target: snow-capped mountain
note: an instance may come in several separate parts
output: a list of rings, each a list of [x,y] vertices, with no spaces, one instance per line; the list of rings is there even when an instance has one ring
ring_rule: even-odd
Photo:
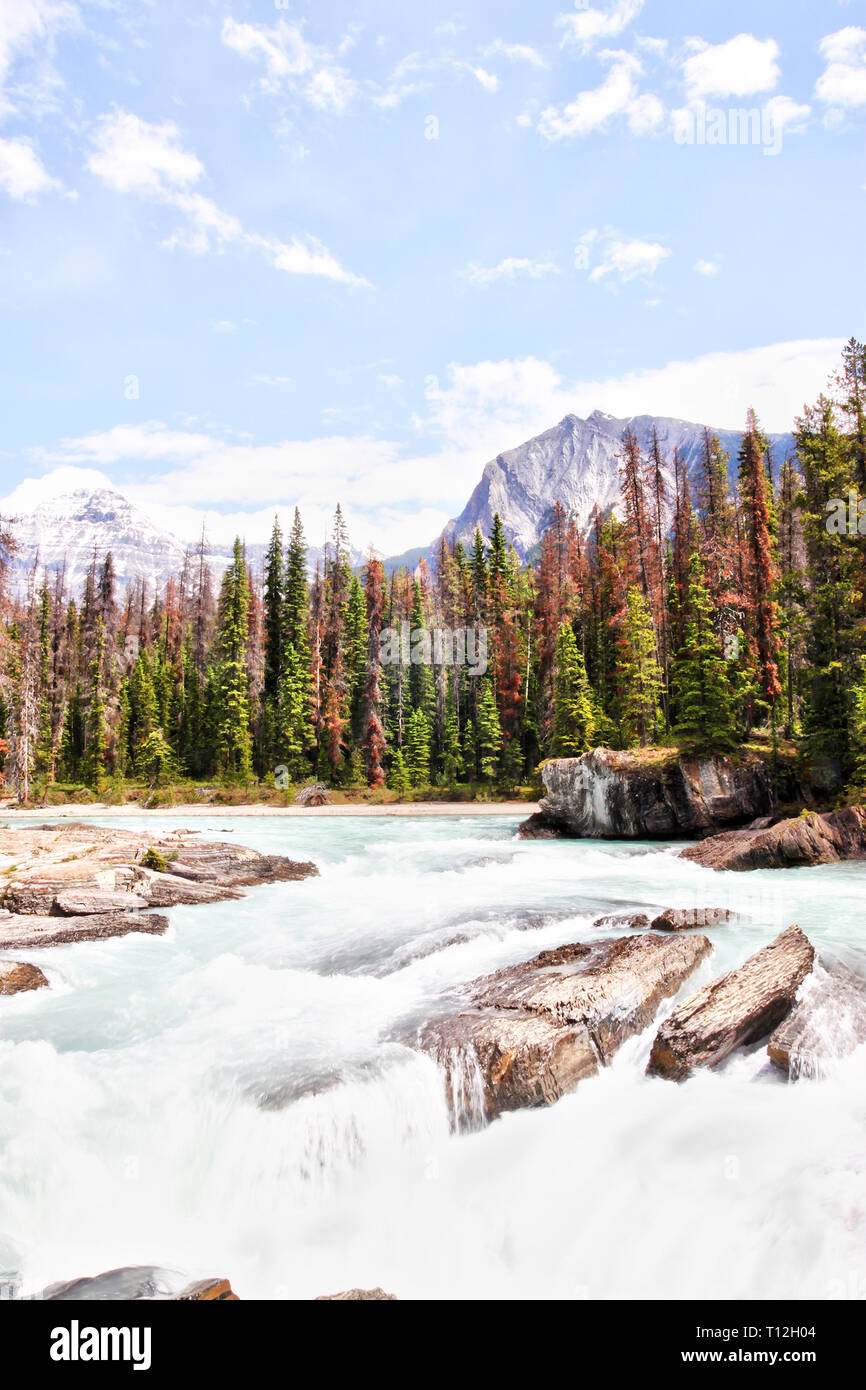
[[[12,527],[19,546],[14,562],[19,570],[29,570],[38,556],[39,567],[49,575],[65,567],[67,585],[72,593],[77,592],[95,555],[99,563],[110,550],[120,584],[140,576],[152,587],[182,568],[186,546],[176,537],[156,526],[145,513],[120,493],[110,489],[89,490],[80,489],[43,501],[30,513],[16,518]]]
[[[669,461],[676,446],[686,467],[694,473],[703,444],[704,426],[671,418],[645,415],[621,419],[596,411],[585,420],[570,414],[550,429],[488,462],[464,510],[444,528],[444,536],[470,544],[477,525],[486,537],[498,511],[506,534],[522,557],[531,553],[550,521],[554,504],[558,501],[584,525],[596,504],[603,512],[619,499],[619,459],[623,431],[630,426],[645,454],[655,426],[663,455]],[[710,428],[730,455],[730,473],[734,477],[742,433]],[[775,469],[793,448],[792,435],[769,435]],[[389,563],[411,562],[435,550],[435,544],[420,551],[411,551]]]

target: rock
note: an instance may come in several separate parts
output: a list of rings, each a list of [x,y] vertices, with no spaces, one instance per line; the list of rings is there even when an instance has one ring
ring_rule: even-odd
[[[609,1061],[625,1039],[642,1030],[652,1019],[661,1000],[675,993],[711,948],[705,936],[665,938],[648,934],[584,944],[575,943],[541,953],[537,958],[475,981],[468,989],[468,1007],[457,1014],[432,1022],[420,1031],[419,1045],[434,1056],[445,1071],[455,1123],[469,1128],[507,1110],[551,1104]]]
[[[654,1040],[647,1073],[678,1080],[688,1076],[695,1067],[717,1065],[736,1047],[758,1041],[772,1031],[791,1009],[800,984],[813,968],[814,949],[799,927],[793,925],[752,956],[740,967],[716,979],[681,1004],[661,1025]]]
[[[396,1295],[386,1293],[379,1287],[370,1290],[357,1288],[330,1295],[317,1296],[313,1301],[397,1301]]]
[[[56,913],[66,916],[86,916],[112,912],[137,911],[149,906],[147,898],[136,893],[107,890],[101,890],[61,893],[54,898],[53,908]]]
[[[699,928],[704,929],[723,924],[735,919],[737,914],[725,908],[694,908],[676,909],[668,908],[651,920],[650,927],[655,931],[679,931]]]
[[[577,758],[548,760],[541,768],[546,791],[538,812],[521,826],[520,834],[530,839],[551,833],[566,836],[606,838],[662,838],[704,834],[723,827],[746,823],[771,810],[772,795],[766,767],[756,759],[736,763],[721,755],[703,757],[682,755],[673,750],[644,750],[639,753],[597,748]]]
[[[319,873],[315,864],[257,852],[240,845],[198,841],[193,831],[178,831],[153,839],[148,835],[73,821],[54,825],[0,830],[0,903],[7,914],[30,919],[30,927],[9,933],[9,921],[0,924],[0,940],[17,945],[48,944],[113,935],[132,930],[165,931],[165,918],[152,917],[139,925],[131,921],[132,914],[146,908],[217,902],[244,897],[243,889],[257,884],[298,880]],[[57,917],[65,919],[64,927],[45,927],[44,920]],[[99,927],[79,925],[83,920],[99,918]],[[164,866],[164,871],[146,867],[148,862]]]
[[[150,1266],[130,1266],[110,1270],[96,1276],[84,1277],[50,1285],[37,1298],[47,1301],[239,1301],[227,1279],[213,1278],[199,1280],[176,1292],[178,1276],[172,1271]]]
[[[48,986],[49,982],[47,978],[39,968],[30,964],[8,960],[0,960],[0,995],[11,995],[23,992],[31,991]]]
[[[866,980],[840,963],[826,968],[819,963],[800,988],[794,1008],[770,1036],[767,1051],[772,1062],[795,1079],[800,1076],[819,1077],[825,1072],[828,1064],[845,1057],[866,1041]]]
[[[562,838],[563,832],[548,820],[546,815],[542,810],[534,813],[521,823],[519,827],[519,837],[525,839],[555,839]]]
[[[603,915],[593,921],[592,927],[596,929],[617,929],[621,928],[640,929],[649,929],[651,920],[647,912],[633,911],[625,911]]]
[[[234,1293],[228,1280],[219,1278],[212,1278],[197,1281],[189,1285],[179,1293],[172,1297],[177,1301],[239,1301],[238,1296]]]
[[[98,940],[132,933],[163,934],[169,926],[168,918],[159,914],[149,913],[111,913],[93,914],[84,917],[40,916],[29,914],[17,916],[9,915],[0,920],[0,949],[26,949],[74,943],[79,941]]]
[[[711,869],[742,871],[760,868],[772,868],[814,865],[866,857],[866,807],[854,806],[834,813],[812,813],[784,820],[765,828],[752,828],[715,835],[681,852],[681,857]]]

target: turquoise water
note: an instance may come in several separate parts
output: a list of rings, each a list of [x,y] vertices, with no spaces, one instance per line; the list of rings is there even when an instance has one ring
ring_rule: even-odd
[[[613,1066],[550,1109],[506,1116],[478,1135],[451,1135],[440,1076],[432,1062],[405,1045],[418,1023],[454,1005],[456,987],[478,975],[592,933],[591,921],[602,912],[633,906],[731,906],[744,920],[708,931],[715,951],[683,993],[742,960],[795,920],[824,953],[863,967],[865,864],[737,875],[713,873],[675,858],[679,846],[572,841],[518,842],[511,817],[226,818],[186,821],[205,838],[224,838],[318,863],[320,878],[252,889],[243,901],[171,910],[169,933],[9,954],[37,961],[51,978],[52,990],[0,1000],[0,1260],[26,1293],[55,1281],[135,1262],[229,1277],[241,1297],[307,1297],[355,1285],[381,1285],[403,1297],[863,1297],[866,1293],[866,1058],[857,1053],[825,1081],[788,1084],[768,1067],[762,1047],[744,1051],[679,1086],[642,1075],[654,1029],[624,1046]],[[125,828],[176,829],[183,817],[104,819]]]

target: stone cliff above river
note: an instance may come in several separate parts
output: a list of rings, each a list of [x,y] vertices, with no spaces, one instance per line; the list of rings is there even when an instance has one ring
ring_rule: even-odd
[[[576,758],[549,759],[541,769],[546,792],[539,811],[520,826],[521,837],[660,838],[702,835],[745,824],[772,812],[772,794],[766,767],[759,758],[732,759],[723,755],[703,756],[678,754],[676,750],[621,752],[599,747]]]

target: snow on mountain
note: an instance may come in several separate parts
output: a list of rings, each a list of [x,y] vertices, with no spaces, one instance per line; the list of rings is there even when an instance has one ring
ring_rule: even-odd
[[[498,512],[506,534],[522,558],[532,552],[550,521],[554,504],[558,501],[584,525],[596,504],[603,512],[619,500],[619,456],[623,431],[630,426],[646,454],[655,425],[663,455],[669,461],[676,446],[689,472],[694,473],[703,444],[704,426],[671,418],[643,415],[620,420],[597,410],[585,420],[570,414],[550,429],[511,450],[502,453],[484,467],[482,477],[461,514],[446,525],[443,535],[470,545],[477,525],[485,536],[489,535],[494,515]],[[730,471],[733,479],[742,434],[734,431],[712,429],[730,455]],[[793,448],[792,435],[769,435],[775,469]],[[388,564],[412,563],[421,555],[430,556],[436,545],[395,558]]]

